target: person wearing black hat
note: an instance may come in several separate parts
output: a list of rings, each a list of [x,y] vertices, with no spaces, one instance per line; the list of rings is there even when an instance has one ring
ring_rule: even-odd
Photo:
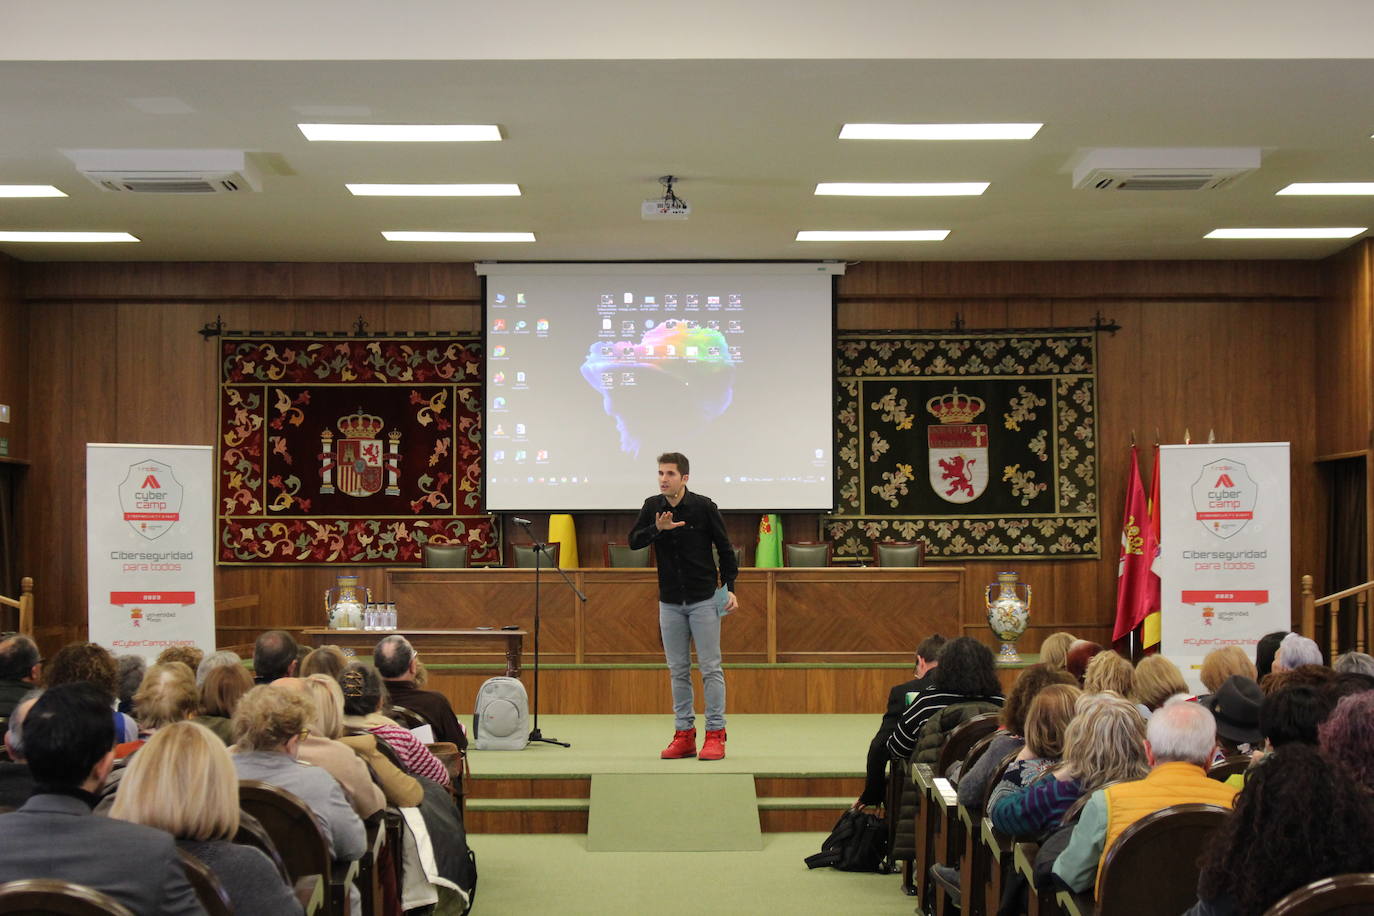
[[[1264,697],[1257,683],[1241,675],[1231,675],[1215,693],[1198,701],[1213,713],[1216,723],[1218,743],[1225,755],[1249,754],[1263,742],[1259,726],[1261,705]]]

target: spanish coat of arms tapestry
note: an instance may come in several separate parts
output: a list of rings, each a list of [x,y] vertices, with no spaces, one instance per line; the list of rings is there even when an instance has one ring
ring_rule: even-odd
[[[222,337],[217,486],[217,559],[220,564],[395,564],[419,561],[424,543],[466,545],[471,565],[499,561],[499,544],[491,516],[481,512],[481,440],[482,360],[477,337],[283,338]]]
[[[929,558],[1095,558],[1100,556],[1094,337],[1091,333],[935,333],[844,333],[837,338],[836,512],[822,520],[837,561],[868,562],[879,541],[925,541]]]

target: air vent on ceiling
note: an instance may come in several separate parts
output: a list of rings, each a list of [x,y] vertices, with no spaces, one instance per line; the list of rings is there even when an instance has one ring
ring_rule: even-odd
[[[82,174],[103,190],[124,193],[191,194],[237,193],[258,191],[261,187],[259,174],[243,151],[233,150],[65,150]]]
[[[1188,192],[1213,190],[1229,185],[1260,166],[1259,148],[1198,148],[1194,149],[1098,149],[1089,151],[1075,166],[1073,174],[1075,189],[1130,191]]]

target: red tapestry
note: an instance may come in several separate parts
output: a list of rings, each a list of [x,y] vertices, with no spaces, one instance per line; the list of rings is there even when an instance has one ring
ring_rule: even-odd
[[[423,543],[467,545],[470,565],[499,563],[499,544],[492,517],[481,512],[481,434],[482,362],[477,337],[413,338],[225,338],[221,339],[220,433],[218,448],[218,562],[223,565],[399,564],[420,561]]]

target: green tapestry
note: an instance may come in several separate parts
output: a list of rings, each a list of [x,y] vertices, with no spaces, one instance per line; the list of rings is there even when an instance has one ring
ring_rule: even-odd
[[[1096,558],[1100,556],[1094,334],[1077,332],[932,334],[889,332],[842,334],[837,339],[837,461],[838,511],[822,520],[837,561],[867,562],[877,541],[925,541],[929,558]]]

